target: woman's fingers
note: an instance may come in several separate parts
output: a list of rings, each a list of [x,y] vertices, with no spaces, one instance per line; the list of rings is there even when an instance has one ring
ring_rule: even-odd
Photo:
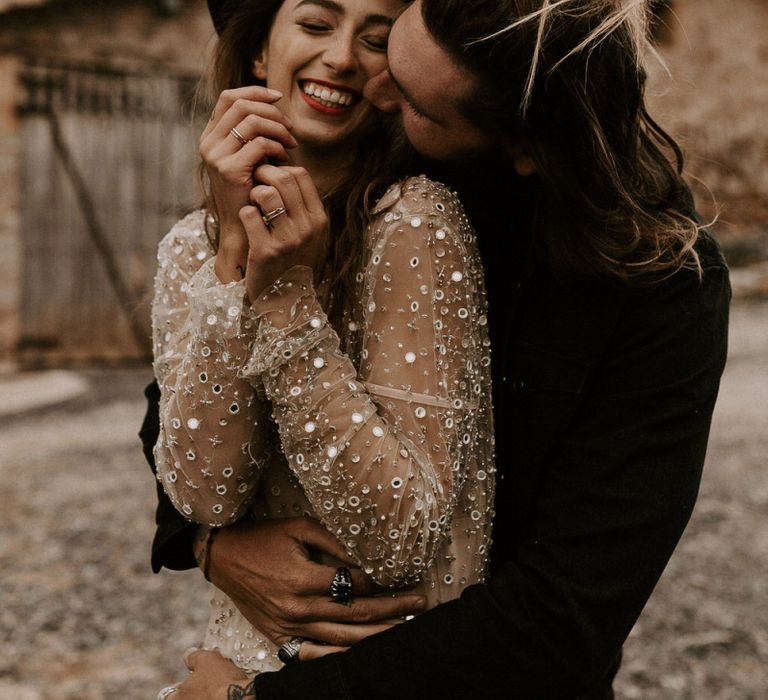
[[[308,211],[313,215],[324,215],[325,211],[322,200],[311,176],[305,168],[294,166],[280,166],[280,169],[291,175],[294,179],[301,193],[302,199]]]
[[[273,106],[283,95],[277,91],[260,86],[247,86],[240,88],[226,90],[221,93],[212,112],[211,118],[205,128],[203,133],[204,137],[220,126],[222,121],[238,101],[245,101],[270,107],[273,120],[283,122],[289,129],[291,125],[290,120],[281,113],[279,109]],[[241,113],[240,119],[246,115]],[[232,127],[231,123],[227,129]]]
[[[286,167],[280,167],[269,164],[263,164],[256,168],[254,172],[255,181],[261,184],[270,186],[276,190],[282,203],[286,208],[291,218],[301,218],[309,210],[303,198],[303,194],[294,173],[296,169],[290,169]]]
[[[318,622],[304,625],[302,634],[308,638],[324,642],[333,646],[348,647],[368,637],[390,629],[394,625],[348,625],[325,622]]]
[[[347,651],[349,647],[325,645],[321,645],[315,644],[310,641],[304,641],[300,647],[299,658],[300,661],[309,661],[315,659],[320,658],[329,654]]]

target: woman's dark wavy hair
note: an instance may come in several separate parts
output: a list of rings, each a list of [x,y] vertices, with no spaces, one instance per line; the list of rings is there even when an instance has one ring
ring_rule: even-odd
[[[469,120],[493,136],[500,145],[522,139],[529,145],[541,184],[533,211],[534,233],[544,246],[554,272],[561,276],[588,278],[600,277],[640,284],[651,283],[685,266],[700,270],[698,256],[693,248],[701,227],[679,208],[685,188],[682,178],[682,154],[676,142],[649,116],[644,103],[646,75],[641,63],[647,42],[647,0],[422,0],[423,20],[436,41],[477,78],[477,88],[461,107]]]
[[[371,219],[370,206],[383,192],[386,186],[404,176],[414,155],[408,144],[396,134],[391,133],[391,121],[381,117],[372,122],[369,131],[360,138],[364,146],[357,149],[347,175],[323,199],[329,218],[330,231],[329,248],[322,276],[330,281],[331,298],[326,305],[329,317],[341,334],[345,332],[341,320],[344,314],[351,311],[356,291],[356,276],[363,257],[364,232]],[[207,111],[211,111],[222,90],[264,83],[253,76],[253,62],[268,38],[274,19],[284,0],[245,0],[227,3],[214,16],[220,36],[212,58],[197,94]],[[206,208],[215,213],[216,207],[206,183],[204,168],[201,163],[200,172]]]

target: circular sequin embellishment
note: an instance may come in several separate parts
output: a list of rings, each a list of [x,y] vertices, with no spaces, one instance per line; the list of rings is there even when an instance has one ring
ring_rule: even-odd
[[[208,325],[214,326],[217,322],[217,318],[216,315],[212,314],[208,316],[206,320]]]
[[[299,396],[302,392],[302,391],[301,387],[297,386],[295,386],[290,389],[290,394],[295,397]]]
[[[205,346],[201,349],[201,353],[203,357],[209,357],[211,354],[211,350],[209,347]]]
[[[316,329],[321,327],[322,325],[322,321],[320,318],[314,317],[310,320],[310,325],[311,327]]]
[[[325,365],[325,360],[322,358],[318,357],[313,360],[313,364],[315,368],[320,369],[324,367]]]
[[[227,311],[227,315],[232,319],[236,319],[240,314],[240,310],[238,307],[232,306]]]
[[[459,271],[454,271],[451,275],[451,279],[455,282],[460,282],[463,278],[463,274]]]
[[[414,256],[410,261],[410,264],[411,268],[416,268],[419,264],[419,258]]]
[[[334,446],[330,446],[327,450],[327,456],[332,459],[336,457],[338,453],[338,449]]]
[[[446,232],[442,229],[438,229],[435,233],[435,237],[439,240],[444,240],[446,237]]]
[[[414,413],[415,413],[416,417],[420,418],[424,418],[426,415],[426,410],[424,407],[420,406],[415,409]]]
[[[304,428],[305,432],[310,433],[314,432],[316,428],[316,424],[311,421],[309,421],[304,424]]]
[[[414,228],[417,228],[422,225],[422,221],[420,217],[414,216],[416,217],[412,217],[410,221],[410,225]]]
[[[225,478],[230,478],[233,474],[233,469],[231,466],[223,469],[222,473]]]
[[[199,419],[195,418],[191,418],[187,420],[187,427],[191,430],[195,430],[199,428],[200,424],[200,423]]]
[[[395,489],[399,489],[403,484],[404,483],[402,478],[400,477],[394,477],[391,482],[391,486]]]
[[[373,435],[380,438],[384,436],[385,432],[380,426],[375,426],[372,430]]]
[[[413,364],[416,360],[416,354],[412,352],[408,352],[405,356],[405,362],[409,364]]]
[[[361,413],[354,412],[351,417],[352,422],[358,424],[362,423],[364,419]]]

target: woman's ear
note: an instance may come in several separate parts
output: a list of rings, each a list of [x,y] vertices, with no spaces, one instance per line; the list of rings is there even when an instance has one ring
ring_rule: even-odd
[[[266,45],[257,56],[254,57],[252,67],[252,74],[258,79],[266,82],[267,78],[267,61],[268,53]]]

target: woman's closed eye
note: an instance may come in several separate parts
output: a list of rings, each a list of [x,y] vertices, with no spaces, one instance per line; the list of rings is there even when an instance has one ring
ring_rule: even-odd
[[[389,33],[387,32],[381,32],[383,33],[367,34],[361,37],[361,41],[369,48],[375,51],[382,52],[386,52]]]
[[[300,20],[296,23],[310,33],[317,34],[326,32],[332,29],[331,25],[321,20]]]

